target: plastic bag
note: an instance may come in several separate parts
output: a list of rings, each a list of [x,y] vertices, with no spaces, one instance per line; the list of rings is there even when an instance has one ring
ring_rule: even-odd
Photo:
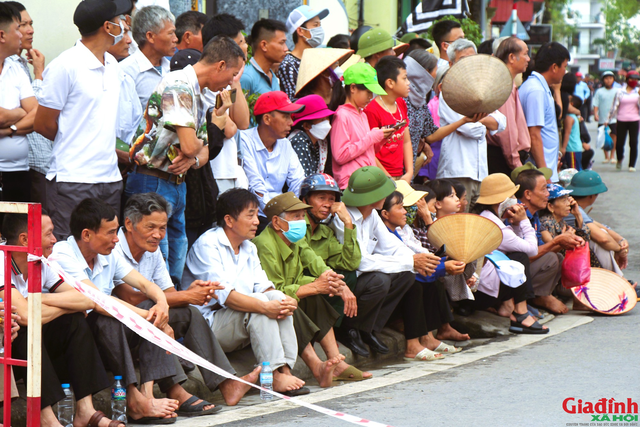
[[[598,129],[596,141],[596,149],[600,149],[604,147],[605,142],[606,126],[599,126]]]
[[[605,140],[603,148],[605,151],[609,151],[613,150],[613,141],[610,135],[610,130],[608,126],[605,126]]]
[[[571,250],[567,250],[562,266],[562,276],[561,276],[563,287],[569,289],[578,286],[584,285],[590,282],[591,273],[590,260],[590,252],[588,243],[581,247]]]

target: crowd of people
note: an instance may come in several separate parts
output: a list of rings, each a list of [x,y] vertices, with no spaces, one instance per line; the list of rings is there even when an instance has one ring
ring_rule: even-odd
[[[592,94],[578,75],[566,73],[570,52],[557,41],[543,45],[533,56],[525,42],[513,36],[482,44],[482,50],[503,62],[512,78],[501,82],[512,93],[497,111],[466,116],[454,111],[451,98],[442,88],[449,69],[474,60],[479,51],[456,21],[439,21],[432,28],[433,45],[409,35],[402,44],[383,29],[371,29],[325,39],[322,21],[330,18],[329,10],[300,6],[284,22],[261,18],[249,29],[233,15],[208,16],[192,10],[176,17],[163,6],[138,7],[130,0],[82,0],[72,17],[81,39],[46,65],[28,9],[16,1],[0,2],[0,166],[3,201],[42,203],[42,249],[72,277],[118,300],[223,370],[235,375],[232,352],[250,346],[258,364],[269,360],[274,372],[273,390],[295,397],[310,391],[292,371],[299,355],[321,387],[372,378],[372,374],[345,362],[338,341],[360,356],[391,353],[380,332],[389,324],[405,333],[405,361],[432,361],[462,351],[454,344],[471,338],[453,326],[453,311],[465,316],[482,309],[509,318],[513,333],[545,334],[550,330],[538,322],[545,312],[566,314],[569,294],[559,285],[564,252],[590,243],[591,265],[623,275],[630,249],[625,237],[589,216],[586,210],[608,188],[591,168],[594,153],[580,128],[591,112],[585,99],[592,96],[594,119],[611,134],[615,144],[604,147],[606,159],[622,167],[627,132],[630,144],[629,171],[635,171],[639,120],[638,72],[627,72],[625,87],[614,88],[614,73],[603,73],[604,86]],[[42,272],[42,425],[59,426],[52,406],[64,397],[61,382],[73,385],[78,423],[104,427],[121,426],[93,408],[92,395],[109,386],[108,372],[124,377],[129,423],[167,424],[182,416],[209,415],[221,409],[182,388],[187,376],[180,360],[139,337],[44,266]],[[524,267],[525,277],[516,283],[506,279],[492,262],[451,260],[429,241],[428,228],[443,217],[471,211],[499,226],[503,237],[498,250]],[[11,269],[13,356],[27,358],[27,253],[13,253]],[[205,386],[220,391],[227,405],[236,405],[250,387],[202,369]],[[1,223],[0,233],[8,245],[28,246],[27,215],[6,214]],[[561,169],[576,169],[566,188],[558,184]],[[261,367],[238,374],[256,383]],[[26,379],[26,369],[15,367],[15,379]],[[166,398],[153,397],[156,381]],[[5,295],[2,257],[0,297]],[[314,344],[318,343],[326,356],[317,355]],[[139,380],[133,361],[139,358]]]

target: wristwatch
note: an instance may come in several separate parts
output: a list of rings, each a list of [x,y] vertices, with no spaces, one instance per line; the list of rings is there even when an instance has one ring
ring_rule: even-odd
[[[17,131],[18,130],[16,125],[15,124],[10,126],[11,132],[9,135],[10,138],[14,137],[13,136]]]
[[[195,160],[195,164],[194,164],[196,168],[199,168],[200,164],[199,159],[196,155]]]

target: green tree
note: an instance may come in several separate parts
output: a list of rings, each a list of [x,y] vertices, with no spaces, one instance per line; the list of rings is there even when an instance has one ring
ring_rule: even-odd
[[[563,42],[574,37],[577,33],[577,29],[575,26],[568,23],[568,18],[573,18],[574,12],[567,7],[572,3],[572,0],[546,0],[545,5],[545,11],[543,15],[543,22],[546,24],[551,24],[553,29],[553,41]]]
[[[619,56],[630,60],[637,61],[640,54],[640,30],[629,23],[629,19],[637,16],[640,12],[640,2],[637,0],[605,0],[602,11],[604,14],[606,26],[605,37],[602,43],[607,50],[619,49]]]
[[[434,23],[445,20],[450,20],[455,21],[460,23],[465,34],[465,38],[469,40],[474,42],[478,46],[483,40],[482,33],[479,24],[471,19],[467,18],[459,19],[452,16],[446,16],[436,20]],[[429,30],[429,36],[432,41],[433,37],[431,33],[432,25]]]

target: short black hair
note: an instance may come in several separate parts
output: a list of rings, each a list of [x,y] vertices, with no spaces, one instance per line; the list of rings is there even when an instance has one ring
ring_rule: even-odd
[[[76,240],[80,240],[82,235],[83,230],[88,229],[92,231],[97,232],[100,228],[103,220],[110,221],[116,219],[117,215],[115,209],[109,204],[102,199],[94,198],[86,198],[80,202],[72,212],[70,222],[70,229],[73,236]]]
[[[264,18],[257,21],[253,26],[251,32],[251,38],[252,46],[256,46],[263,40],[269,40],[274,37],[276,31],[281,31],[286,34],[287,30],[286,25],[282,22],[277,20]]]
[[[437,179],[429,182],[429,186],[433,191],[435,195],[437,201],[441,201],[445,198],[455,193],[455,189],[454,184],[451,180],[445,179]]]
[[[393,191],[385,200],[383,206],[381,210],[381,211],[384,210],[388,211],[394,206],[398,204],[403,202],[404,197],[403,194],[398,191]]]
[[[209,19],[204,25],[202,29],[203,46],[205,46],[210,40],[216,36],[226,36],[234,39],[239,33],[245,29],[244,23],[231,14],[218,14]]]
[[[21,20],[21,15],[17,8],[12,5],[5,2],[0,2],[0,27],[5,28],[12,23],[17,21],[19,23]]]
[[[232,67],[237,65],[237,61],[241,59],[243,62],[245,58],[244,52],[236,42],[227,36],[217,36],[204,46],[200,61],[201,61],[207,64],[214,64],[223,60],[227,65]]]
[[[427,185],[421,184],[412,184],[413,189],[417,191],[423,191],[428,193],[427,195],[423,197],[425,201],[427,203],[432,200],[436,197],[435,193],[433,189]]]
[[[570,100],[570,102],[575,108],[580,109],[583,104],[583,101],[578,97],[574,95],[571,95]]]
[[[26,8],[22,3],[15,1],[5,1],[7,2],[3,2],[7,5],[13,6],[19,13],[26,10]]]
[[[460,182],[460,181],[454,179],[450,180],[454,188],[456,194],[459,199],[463,197],[462,196],[466,194],[467,190],[465,186]]]
[[[406,65],[404,61],[399,58],[395,56],[385,56],[378,61],[375,67],[377,74],[378,83],[386,90],[386,81],[389,79],[396,81],[399,74],[402,69],[406,70]]]
[[[557,42],[550,42],[542,45],[536,53],[534,70],[539,73],[543,73],[549,70],[554,64],[561,67],[565,60],[570,60],[570,55],[565,46]]]
[[[518,190],[515,194],[516,198],[522,199],[526,190],[533,191],[536,187],[539,175],[544,177],[544,174],[538,170],[533,169],[522,171],[515,180],[515,184],[520,186]]]
[[[434,41],[439,50],[441,48],[441,44],[445,41],[445,37],[455,28],[461,28],[461,24],[459,22],[451,20],[445,20],[434,23],[432,27],[431,34]]]
[[[178,16],[175,21],[175,32],[179,44],[182,40],[182,36],[188,31],[190,31],[194,34],[197,34],[201,32],[203,25],[208,21],[208,17],[204,13],[196,11],[187,11]]]
[[[348,35],[342,34],[338,34],[331,37],[327,44],[327,47],[334,48],[350,49],[350,38]]]
[[[2,224],[2,235],[7,241],[7,245],[17,245],[20,234],[28,232],[28,214],[15,214],[5,214]]]
[[[240,188],[233,188],[222,193],[217,200],[216,209],[216,219],[218,227],[224,227],[226,226],[224,218],[228,215],[237,220],[242,211],[248,208],[259,206],[259,202],[255,194],[248,190]]]
[[[495,39],[491,38],[482,42],[477,48],[477,53],[480,54],[486,54],[491,55],[494,53],[493,50],[493,46],[492,46]]]
[[[411,48],[416,48],[427,49],[433,46],[432,45],[428,40],[427,40],[420,37],[417,37],[409,41],[409,44]]]

